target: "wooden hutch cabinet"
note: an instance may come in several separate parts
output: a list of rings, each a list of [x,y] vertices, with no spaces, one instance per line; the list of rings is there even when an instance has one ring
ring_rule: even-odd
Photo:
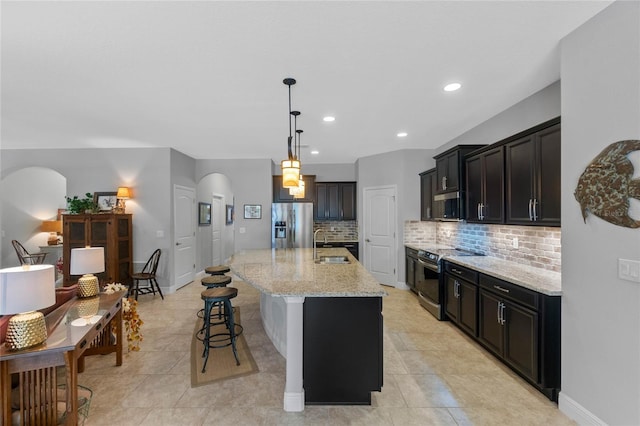
[[[105,255],[105,272],[96,275],[99,279],[101,285],[114,282],[130,285],[130,276],[133,272],[132,233],[132,214],[124,214],[106,213],[104,214],[91,214],[63,215],[63,274],[64,278],[63,285],[67,286],[75,284],[80,276],[70,274],[70,265],[71,249],[89,246],[96,247],[104,247]]]

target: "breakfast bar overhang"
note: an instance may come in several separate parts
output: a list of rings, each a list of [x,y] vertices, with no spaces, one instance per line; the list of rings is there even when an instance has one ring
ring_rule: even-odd
[[[286,378],[283,405],[285,411],[303,411],[305,405],[345,405],[370,404],[370,391],[380,391],[382,384],[382,298],[387,295],[383,288],[359,262],[344,248],[319,249],[316,260],[312,248],[296,249],[268,249],[246,250],[234,254],[229,264],[233,273],[261,291],[261,317],[266,332],[277,349],[286,359]],[[339,257],[345,257],[344,261],[331,263]]]

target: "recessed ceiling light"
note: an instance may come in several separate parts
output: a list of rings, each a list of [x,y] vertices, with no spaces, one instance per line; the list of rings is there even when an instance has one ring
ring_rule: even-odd
[[[404,132],[399,132],[398,134],[397,132],[397,137],[403,138],[408,136],[408,133]]]
[[[450,83],[445,86],[444,87],[444,91],[451,92],[451,91],[455,91],[461,88],[463,86],[459,83]]]
[[[335,121],[335,117],[331,116],[325,116],[323,119],[323,121],[327,122],[331,122]]]
[[[313,155],[318,155],[319,153],[319,151],[317,150],[313,150],[309,152]]]

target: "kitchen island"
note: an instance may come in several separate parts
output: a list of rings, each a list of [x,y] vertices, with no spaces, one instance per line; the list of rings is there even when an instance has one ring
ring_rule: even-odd
[[[269,249],[245,250],[234,254],[229,264],[233,273],[261,291],[261,316],[265,330],[277,349],[286,359],[286,381],[283,406],[285,411],[302,411],[305,404],[370,404],[370,392],[380,390],[382,383],[382,297],[387,294],[382,287],[356,259],[344,248],[318,248],[317,256],[344,256],[349,263],[318,263],[314,260],[312,248],[299,249]]]

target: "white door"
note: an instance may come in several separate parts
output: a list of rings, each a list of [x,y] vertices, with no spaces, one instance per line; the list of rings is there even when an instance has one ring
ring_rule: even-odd
[[[174,256],[175,287],[179,288],[193,281],[195,276],[195,263],[196,258],[195,241],[196,219],[195,196],[195,189],[175,185],[174,188],[174,241],[175,245]]]
[[[397,284],[396,273],[396,261],[397,257],[396,248],[396,189],[394,185],[389,187],[365,188],[363,192],[364,204],[363,216],[364,224],[364,260],[365,268],[382,284],[393,286]]]
[[[212,206],[212,261],[211,266],[215,266],[223,264],[222,241],[222,232],[225,219],[224,198],[218,195],[213,195]],[[204,265],[205,267],[210,265]]]

